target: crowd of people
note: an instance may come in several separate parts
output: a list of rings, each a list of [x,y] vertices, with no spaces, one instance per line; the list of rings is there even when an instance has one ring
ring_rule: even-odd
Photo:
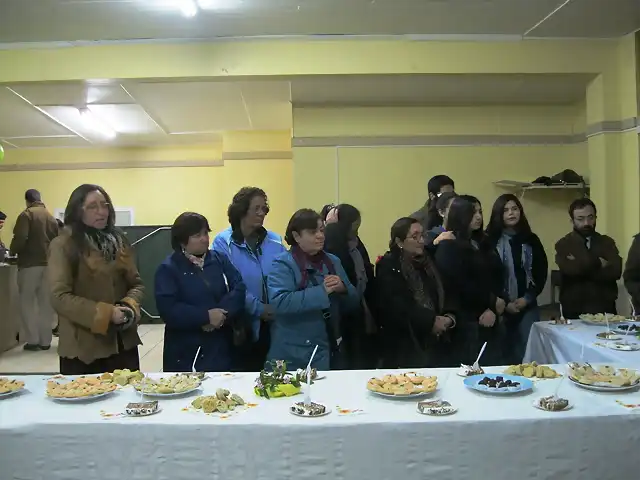
[[[211,238],[209,223],[203,215],[191,211],[179,215],[171,228],[171,254],[156,268],[154,292],[158,312],[165,323],[163,371],[258,371],[271,359],[286,360],[289,368],[304,368],[317,345],[313,366],[321,370],[385,368],[451,367],[474,360],[482,344],[488,342],[483,361],[487,366],[522,362],[531,326],[541,319],[537,300],[546,283],[549,267],[545,249],[529,223],[520,200],[513,194],[500,195],[494,202],[485,228],[482,205],[476,197],[456,194],[454,181],[443,174],[429,180],[426,206],[409,216],[400,218],[390,227],[388,251],[373,263],[358,233],[362,220],[359,210],[350,204],[326,205],[320,213],[308,208],[293,213],[283,238],[263,226],[270,209],[267,195],[261,188],[244,187],[234,196],[227,210],[230,227]],[[115,211],[107,191],[96,185],[81,185],[71,194],[60,231],[35,190],[26,192],[27,208],[17,220],[10,252],[17,255],[27,350],[48,349],[52,339],[44,298],[58,315],[60,369],[62,374],[91,374],[122,368],[139,369],[137,328],[144,289],[135,261],[134,252],[122,231],[115,226]],[[617,281],[622,275],[622,260],[613,239],[596,231],[597,208],[589,198],[578,198],[568,207],[572,230],[557,242],[555,260],[562,277],[560,301],[567,319],[583,313],[616,313]],[[634,239],[624,272],[625,284],[634,303],[640,306],[640,239]]]

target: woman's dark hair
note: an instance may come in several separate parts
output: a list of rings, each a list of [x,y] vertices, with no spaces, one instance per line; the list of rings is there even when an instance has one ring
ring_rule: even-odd
[[[173,250],[179,252],[183,250],[183,245],[187,244],[190,237],[204,231],[209,232],[211,231],[207,220],[203,215],[192,212],[184,212],[177,217],[171,228],[171,245]]]
[[[257,196],[263,197],[267,206],[266,213],[269,213],[268,198],[264,190],[257,187],[243,187],[235,194],[230,205],[229,205],[227,213],[229,222],[233,231],[239,230],[241,220],[247,215],[252,199]]]
[[[391,228],[390,233],[390,239],[389,246],[390,250],[394,251],[398,249],[398,247],[396,243],[396,239],[401,239],[403,242],[407,237],[412,225],[421,223],[418,220],[412,217],[402,217],[394,222]]]
[[[487,224],[486,232],[492,244],[495,244],[502,235],[504,227],[504,210],[508,201],[513,201],[520,210],[520,219],[515,228],[516,233],[528,237],[532,232],[531,228],[524,211],[522,204],[516,195],[508,193],[499,196],[494,203],[488,225]]]
[[[436,208],[438,211],[446,209],[449,205],[452,200],[458,196],[455,192],[443,192],[437,199],[435,203]]]
[[[476,204],[480,205],[480,208],[482,208],[482,205],[480,201],[477,197],[470,195],[465,195],[467,194],[463,195],[459,195],[459,198],[466,200],[474,206],[474,214],[475,212],[475,206]],[[484,228],[484,225],[482,221],[481,225],[478,230],[472,232],[472,237],[474,233],[478,231],[483,232]]]
[[[361,219],[361,215],[359,210],[352,205],[348,204],[341,204],[336,206],[337,210],[337,223],[345,232],[349,232],[354,222],[355,222]]]
[[[320,212],[320,215],[323,221],[326,221],[326,219],[329,213],[332,209],[336,208],[336,205],[332,203],[323,206]]]
[[[298,245],[293,236],[293,231],[299,234],[304,230],[310,230],[314,231],[318,229],[318,220],[322,221],[321,216],[315,211],[311,209],[300,209],[293,214],[287,226],[284,238],[288,245],[293,246]]]
[[[115,228],[115,211],[110,197],[106,191],[100,186],[92,184],[83,184],[76,188],[71,194],[64,212],[64,225],[70,227],[72,231],[72,238],[77,247],[79,252],[86,252],[88,248],[88,244],[85,237],[85,233],[89,229],[82,220],[84,212],[83,206],[87,196],[93,192],[100,192],[104,197],[107,203],[108,211],[107,225],[104,230],[111,232],[118,236],[124,241],[126,237],[120,230]]]
[[[469,240],[471,236],[470,227],[475,211],[475,205],[467,200],[460,197],[455,197],[450,205],[446,221],[446,226],[447,230],[453,232],[457,239]]]

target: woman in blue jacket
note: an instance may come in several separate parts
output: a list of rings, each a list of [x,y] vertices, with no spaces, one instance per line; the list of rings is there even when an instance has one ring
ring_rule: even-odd
[[[224,255],[208,250],[210,229],[206,218],[197,213],[185,212],[177,218],[171,229],[171,241],[174,252],[158,267],[155,277],[155,299],[159,313],[165,323],[163,362],[163,372],[191,372],[193,361],[197,371],[228,371],[232,369],[233,323],[243,321],[244,300],[246,288],[239,273]],[[195,359],[199,347],[201,351]]]
[[[268,355],[268,359],[285,360],[290,369],[305,368],[317,344],[318,348],[312,366],[320,370],[341,368],[340,357],[341,334],[340,329],[340,317],[359,306],[360,297],[350,282],[338,258],[324,251],[324,222],[318,213],[309,209],[302,209],[294,214],[287,227],[285,238],[291,249],[276,258],[268,278],[268,294],[276,313],[271,329],[271,345]]]
[[[270,273],[274,258],[286,251],[279,236],[273,232],[266,230],[263,225],[269,210],[268,201],[265,191],[255,187],[244,187],[235,195],[228,209],[230,228],[218,234],[213,242],[212,249],[227,256],[240,273],[247,288],[245,300],[245,310],[250,320],[252,333],[251,338],[241,353],[240,370],[257,371],[263,369],[270,343],[269,323],[274,317],[274,311],[269,302],[266,285],[266,277]]]

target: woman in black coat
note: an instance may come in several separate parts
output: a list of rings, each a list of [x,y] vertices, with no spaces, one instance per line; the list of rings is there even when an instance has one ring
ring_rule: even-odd
[[[460,360],[458,349],[459,342],[456,325],[456,316],[443,287],[443,284],[432,260],[425,250],[423,226],[415,219],[407,217],[397,220],[391,230],[390,250],[378,261],[376,271],[379,319],[384,331],[384,368],[443,367],[457,366]]]
[[[371,308],[375,303],[375,292],[374,271],[366,248],[358,236],[358,232],[361,222],[361,215],[357,208],[348,204],[342,204],[335,207],[335,222],[327,224],[325,228],[325,250],[339,258],[350,281],[356,288],[361,298],[360,308],[345,316],[341,320],[341,330],[343,337],[343,346],[345,354],[345,362],[344,369],[372,369],[376,367],[378,352],[376,341],[377,326],[373,313],[375,309]]]
[[[543,246],[538,236],[533,233],[526,217],[521,202],[514,194],[502,194],[496,201],[493,206],[490,220],[486,231],[491,247],[496,250],[501,260],[503,276],[502,291],[506,304],[504,317],[506,333],[504,348],[507,362],[515,364],[521,363],[525,353],[530,330],[533,324],[540,320],[537,298],[545,286],[548,274],[548,260]]]
[[[459,331],[464,332],[464,342],[463,363],[474,362],[483,343],[487,342],[487,348],[482,359],[484,365],[502,365],[501,325],[498,318],[500,310],[504,308],[504,301],[495,294],[495,257],[491,256],[482,238],[477,235],[477,226],[481,221],[481,212],[476,210],[476,205],[465,198],[458,197],[451,203],[445,223],[447,230],[454,234],[455,239],[441,241],[435,253],[435,261],[444,283],[446,294],[452,296],[459,305],[458,314]]]

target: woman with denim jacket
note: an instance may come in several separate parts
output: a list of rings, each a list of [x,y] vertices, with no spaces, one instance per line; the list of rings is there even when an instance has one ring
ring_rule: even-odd
[[[247,371],[258,371],[263,369],[270,343],[269,323],[274,319],[274,311],[268,300],[266,281],[275,257],[286,251],[280,236],[264,228],[265,219],[270,210],[266,193],[258,187],[243,187],[234,197],[228,208],[228,216],[230,227],[217,235],[212,243],[212,249],[226,256],[240,273],[246,286],[245,313],[251,331],[245,345],[239,346],[237,369]]]

